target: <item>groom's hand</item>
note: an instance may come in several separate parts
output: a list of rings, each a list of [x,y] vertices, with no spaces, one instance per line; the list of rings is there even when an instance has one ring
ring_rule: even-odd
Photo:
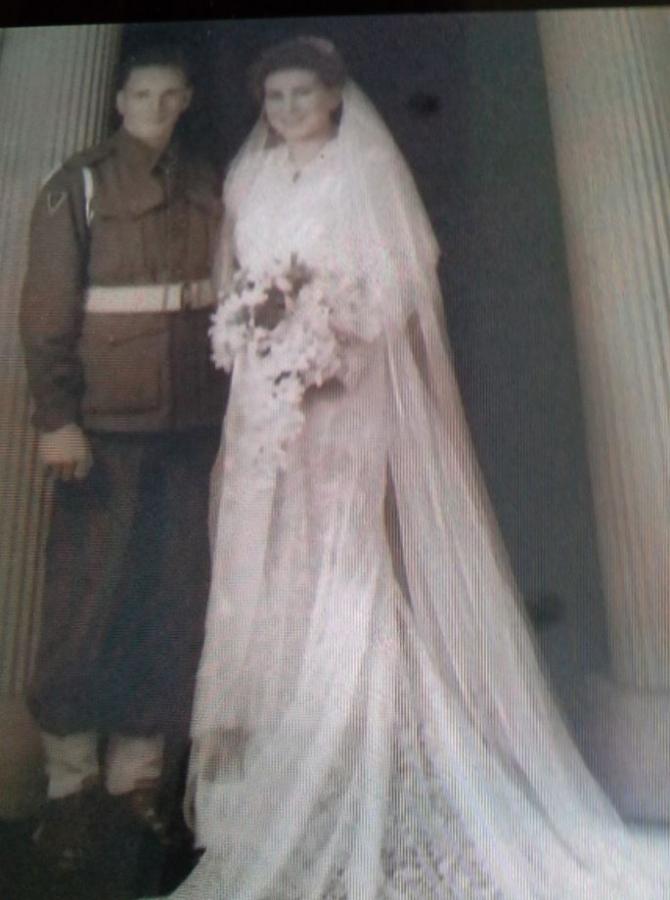
[[[93,462],[90,444],[85,434],[79,426],[74,423],[69,423],[55,430],[41,433],[38,442],[38,454],[43,465],[47,468],[57,477],[65,481],[84,479],[88,474]]]

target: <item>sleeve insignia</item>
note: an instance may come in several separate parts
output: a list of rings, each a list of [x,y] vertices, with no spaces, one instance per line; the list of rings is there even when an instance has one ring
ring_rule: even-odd
[[[54,215],[63,204],[67,196],[66,191],[57,191],[53,190],[48,192],[47,197],[47,207],[49,215]]]

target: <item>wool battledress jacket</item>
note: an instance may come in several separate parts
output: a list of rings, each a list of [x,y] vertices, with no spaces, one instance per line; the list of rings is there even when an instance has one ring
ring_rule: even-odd
[[[143,432],[182,430],[222,422],[225,378],[211,364],[208,333],[211,308],[189,308],[189,286],[208,278],[221,216],[220,189],[216,175],[207,165],[186,155],[176,142],[160,155],[120,128],[111,138],[69,159],[42,188],[32,217],[29,259],[22,299],[21,329],[30,386],[35,405],[34,424],[40,430],[52,430],[72,421],[94,431]],[[91,311],[86,297],[91,289],[159,285],[183,286],[183,304],[178,311]],[[108,291],[107,304],[114,301],[114,291]]]

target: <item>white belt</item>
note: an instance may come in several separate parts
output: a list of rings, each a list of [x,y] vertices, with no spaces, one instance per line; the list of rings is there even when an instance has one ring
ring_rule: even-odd
[[[185,282],[161,285],[113,286],[93,286],[87,290],[85,300],[85,311],[92,313],[147,313],[174,312],[184,310],[206,308],[214,305],[215,300],[209,279],[191,282]]]

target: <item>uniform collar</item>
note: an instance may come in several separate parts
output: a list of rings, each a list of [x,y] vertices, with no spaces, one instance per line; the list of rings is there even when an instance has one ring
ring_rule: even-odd
[[[114,171],[115,173],[109,185],[105,186],[94,195],[93,210],[103,216],[122,217],[136,217],[164,204],[166,200],[165,181],[160,175],[173,168],[177,153],[174,140],[164,151],[156,151],[128,133],[125,129],[121,128],[109,140],[108,146],[120,164]]]
[[[131,169],[144,172],[152,172],[158,169],[168,167],[175,162],[177,152],[177,148],[175,139],[163,150],[157,150],[149,146],[138,139],[121,127],[113,137],[112,140],[124,162]]]

